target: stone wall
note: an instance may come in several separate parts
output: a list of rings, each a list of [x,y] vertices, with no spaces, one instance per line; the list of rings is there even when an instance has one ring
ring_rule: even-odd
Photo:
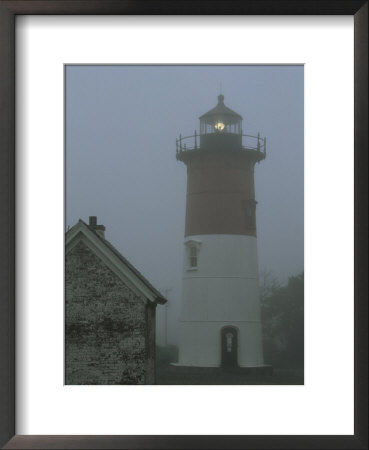
[[[146,378],[146,384],[155,384],[155,378],[156,344],[156,308],[150,303],[146,310],[147,314],[147,329],[146,340],[148,344],[147,347],[146,370],[147,377]]]
[[[121,279],[114,273],[81,241],[66,255],[65,274],[66,285],[65,322],[65,384],[139,384],[154,383],[155,377],[154,343],[152,339],[152,329],[155,325],[155,308],[144,301],[125,285]]]

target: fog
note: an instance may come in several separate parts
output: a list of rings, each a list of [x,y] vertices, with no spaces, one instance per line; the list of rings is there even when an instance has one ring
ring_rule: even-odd
[[[167,308],[158,306],[158,343],[175,343],[181,288],[182,258],[185,220],[186,166],[175,158],[175,141],[179,134],[186,136],[200,130],[198,117],[215,106],[221,88],[226,106],[243,115],[243,133],[267,137],[267,158],[255,167],[256,214],[257,224],[259,267],[261,271],[267,271],[282,282],[303,270],[304,252],[304,192],[303,145],[304,107],[303,66],[144,66],[66,66],[66,227],[72,226],[81,218],[87,222],[90,215],[97,215],[99,224],[106,225],[106,238],[159,290],[170,300]],[[165,334],[164,319],[166,311],[168,326]]]

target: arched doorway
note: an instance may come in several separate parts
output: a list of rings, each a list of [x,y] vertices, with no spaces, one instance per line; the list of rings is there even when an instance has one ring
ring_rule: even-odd
[[[226,326],[221,329],[221,363],[222,367],[238,367],[237,353],[238,355],[238,343],[237,328],[232,326]]]

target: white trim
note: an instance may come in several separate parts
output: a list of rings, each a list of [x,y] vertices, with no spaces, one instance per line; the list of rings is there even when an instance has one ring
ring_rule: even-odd
[[[193,239],[191,238],[186,238],[184,242],[185,245],[193,244],[199,247],[201,246],[202,241]]]

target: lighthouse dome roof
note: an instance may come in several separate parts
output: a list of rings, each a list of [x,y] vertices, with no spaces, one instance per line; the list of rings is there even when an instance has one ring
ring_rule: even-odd
[[[198,118],[201,120],[205,120],[208,119],[213,120],[215,116],[216,117],[224,117],[228,119],[228,121],[237,121],[242,120],[242,116],[229,108],[224,104],[224,97],[221,93],[218,97],[218,104],[213,108]]]

